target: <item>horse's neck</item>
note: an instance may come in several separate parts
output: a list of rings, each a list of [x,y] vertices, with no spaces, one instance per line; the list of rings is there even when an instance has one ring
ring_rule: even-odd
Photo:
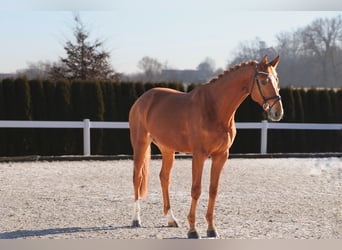
[[[254,66],[245,66],[231,72],[225,73],[222,77],[218,78],[215,82],[208,84],[209,90],[210,88],[208,99],[209,97],[214,106],[213,109],[216,113],[216,115],[220,122],[229,123],[234,117],[235,112],[240,105],[245,99],[249,94],[249,87],[253,78],[254,70]]]

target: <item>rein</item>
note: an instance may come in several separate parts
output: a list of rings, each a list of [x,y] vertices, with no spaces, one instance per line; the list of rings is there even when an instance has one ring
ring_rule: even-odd
[[[259,79],[256,76],[260,74],[265,75],[269,78],[272,77],[267,73],[262,71],[258,71],[257,68],[258,64],[256,64],[255,69],[255,71],[252,85],[251,89],[250,94],[251,95],[254,89],[254,86],[256,82],[259,92],[259,93],[263,100],[263,102],[262,106],[264,110],[270,110],[277,102],[281,100],[281,96],[279,95],[277,95],[269,97],[265,97],[262,91],[262,88],[261,88]],[[271,104],[273,105],[268,104],[268,101],[273,99],[276,100]]]

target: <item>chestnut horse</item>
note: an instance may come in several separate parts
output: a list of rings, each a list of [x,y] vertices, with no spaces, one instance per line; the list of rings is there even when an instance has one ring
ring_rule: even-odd
[[[260,63],[253,61],[242,63],[224,72],[206,84],[202,85],[187,93],[165,88],[155,88],[146,92],[135,102],[130,111],[129,118],[131,144],[134,152],[134,169],[133,178],[135,207],[132,227],[140,227],[140,211],[139,198],[145,198],[147,190],[149,170],[150,148],[151,142],[156,143],[162,154],[162,165],[160,173],[160,177],[164,207],[164,213],[168,221],[168,226],[177,227],[178,223],[172,212],[169,197],[170,173],[173,165],[175,152],[192,153],[192,172],[191,205],[188,217],[189,228],[188,238],[199,238],[195,223],[196,219],[196,206],[201,193],[201,181],[204,162],[210,156],[212,163],[211,169],[208,206],[206,218],[208,224],[207,237],[218,237],[214,221],[214,207],[218,191],[220,175],[229,153],[229,149],[233,143],[236,133],[234,117],[236,111],[239,106],[248,95],[268,112],[269,119],[279,121],[283,115],[283,109],[278,87],[278,78],[275,70],[279,61],[279,56],[269,63],[266,56],[264,56]]]

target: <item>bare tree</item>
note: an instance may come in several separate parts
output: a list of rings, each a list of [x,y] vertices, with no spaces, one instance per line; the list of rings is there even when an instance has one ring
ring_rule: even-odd
[[[145,76],[146,77],[144,77],[146,81],[154,81],[159,80],[159,78],[162,72],[163,66],[163,64],[161,63],[156,59],[146,56],[145,55],[138,63],[138,67],[144,72]]]
[[[338,62],[337,55],[340,55],[339,51],[341,50],[342,40],[342,18],[340,14],[339,16],[330,19],[326,18],[321,18],[316,20],[311,24],[304,28],[302,32],[302,39],[303,47],[307,55],[317,58],[316,62],[320,64],[322,71],[323,82],[327,84],[336,83],[338,75],[337,64],[341,63],[341,61]]]
[[[294,32],[285,32],[281,33],[276,36],[277,42],[276,50],[281,57],[281,62],[277,70],[279,75],[281,76],[281,84],[288,85],[296,85],[308,83],[312,82],[316,79],[315,72],[315,66],[313,65],[312,58],[304,55],[304,50],[302,45],[301,36],[301,30],[298,30]]]
[[[234,65],[239,63],[253,59],[254,60],[260,60],[266,53],[269,57],[273,57],[277,56],[277,53],[273,47],[267,45],[266,42],[257,37],[254,40],[245,42],[240,44],[236,54],[235,55],[234,59],[228,63],[228,66]]]
[[[47,62],[39,61],[37,62],[29,62],[27,68],[18,70],[16,73],[16,75],[23,75],[27,77],[29,79],[36,79],[47,78],[51,69],[52,65],[50,62],[46,61]]]
[[[303,52],[303,49],[301,45],[301,40],[300,36],[301,36],[299,31],[294,31],[296,32],[284,32],[280,33],[276,36],[277,42],[277,46],[276,50],[280,53],[281,53],[282,59],[283,61],[283,57],[292,58],[296,58],[302,56]]]
[[[342,78],[342,16],[340,15],[334,18],[322,18],[315,20],[310,24],[304,27],[298,29],[292,32],[285,32],[281,33],[276,36],[277,42],[275,46],[269,46],[259,38],[257,38],[249,42],[241,43],[234,58],[228,66],[244,61],[261,58],[265,54],[273,57],[279,54],[281,57],[281,62],[278,68],[278,72],[281,80],[281,84],[297,86],[341,86]]]
[[[60,58],[60,62],[57,63],[51,68],[50,73],[51,77],[57,79],[63,78],[70,79],[97,79],[104,80],[102,79],[119,80],[120,75],[114,71],[109,61],[111,54],[103,49],[103,42],[97,39],[93,42],[89,41],[89,33],[78,15],[75,15],[74,19],[75,23],[74,32],[75,42],[67,41],[64,47],[67,55],[65,58]]]

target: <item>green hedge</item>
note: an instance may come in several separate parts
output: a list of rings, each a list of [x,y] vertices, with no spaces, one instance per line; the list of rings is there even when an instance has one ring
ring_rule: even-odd
[[[8,79],[0,81],[0,120],[41,120],[80,121],[87,118],[93,121],[127,121],[130,108],[137,98],[146,91],[154,87],[167,87],[184,91],[184,86],[180,83],[143,83],[121,82],[65,81],[53,82],[46,80],[28,80],[24,78]],[[0,156],[37,155],[83,154],[83,133],[81,129],[0,129]],[[329,123],[342,123],[342,89],[296,89],[286,88],[281,90],[285,112],[284,119],[280,122],[306,122]],[[268,140],[268,152],[342,152],[342,136],[341,131],[306,131],[284,130],[270,130]],[[129,138],[129,129],[93,129],[91,133],[92,154],[132,154]],[[238,135],[231,150],[232,153],[247,153],[260,151],[260,130],[239,130]],[[239,108],[236,114],[236,122],[259,122],[267,117],[260,107],[248,97]],[[196,87],[196,85],[189,85],[188,91]],[[159,153],[157,148],[153,146],[153,153]]]

